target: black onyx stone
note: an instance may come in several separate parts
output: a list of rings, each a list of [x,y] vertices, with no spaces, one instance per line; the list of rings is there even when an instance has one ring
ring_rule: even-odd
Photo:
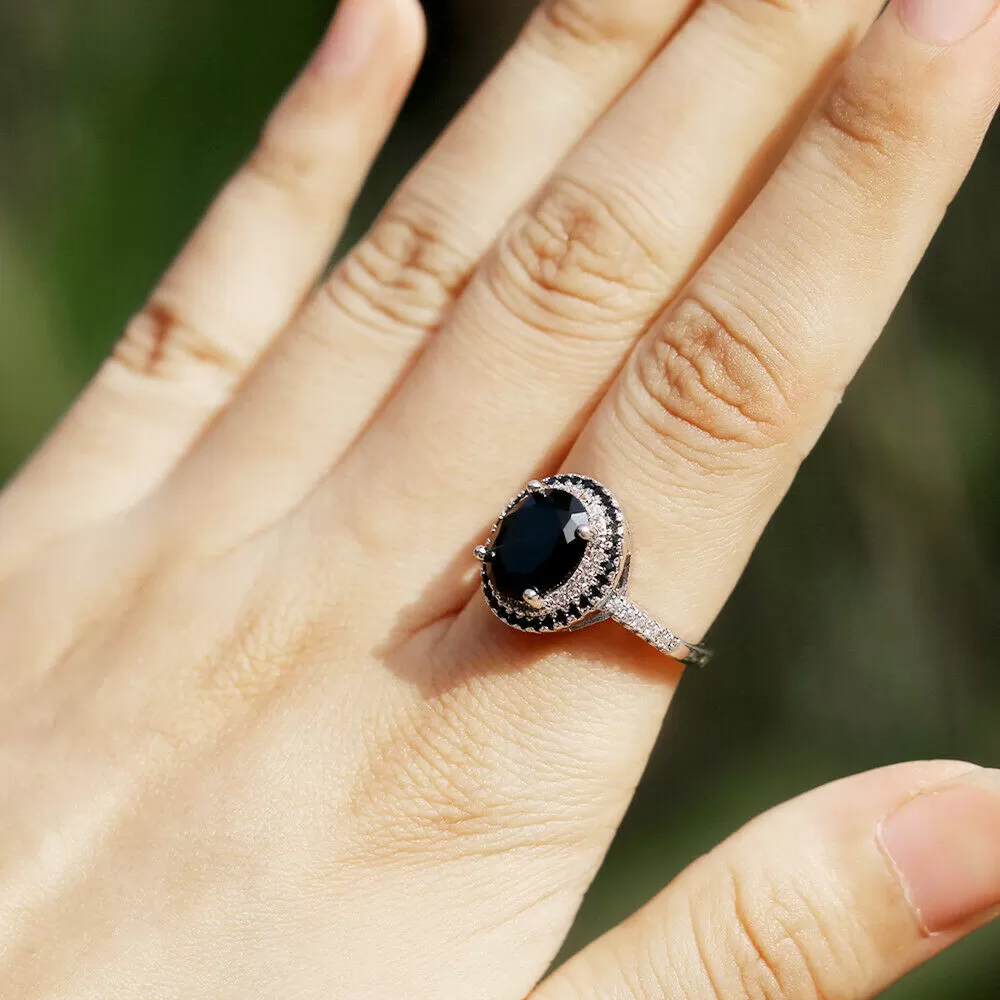
[[[582,561],[588,543],[576,537],[577,528],[589,524],[589,518],[582,502],[567,491],[552,488],[543,493],[532,493],[523,498],[503,519],[493,543],[487,570],[492,585],[501,594],[511,600],[520,600],[528,588],[544,595],[557,588],[569,579]]]

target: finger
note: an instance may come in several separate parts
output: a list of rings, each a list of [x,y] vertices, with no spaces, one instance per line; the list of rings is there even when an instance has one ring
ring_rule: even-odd
[[[685,280],[707,246],[757,185],[747,179],[764,159],[798,103],[807,100],[829,64],[878,9],[878,2],[765,3],[760,0],[705,0],[643,76],[564,163],[538,199],[514,221],[454,309],[446,327],[368,433],[334,476],[337,490],[359,484],[364,498],[349,515],[365,538],[406,495],[414,549],[409,566],[433,579],[494,514],[497,502],[539,468],[557,463],[637,338]],[[446,524],[436,515],[444,495],[451,511]],[[433,447],[413,448],[413,442],[433,442]]]
[[[636,556],[631,566],[635,599],[695,638],[716,614],[737,579],[759,535],[833,411],[851,377],[883,327],[977,151],[1000,93],[1000,18],[950,46],[928,43],[903,21],[895,5],[880,19],[771,183],[637,350],[567,461],[573,467],[601,478],[621,496],[632,525]]]
[[[275,350],[256,371],[242,394],[186,465],[167,503],[183,509],[189,489],[201,494],[206,475],[214,483],[213,498],[201,519],[229,535],[252,531],[300,501],[354,437],[442,319],[473,268],[508,219],[647,63],[684,14],[691,0],[545,0],[504,60],[397,193],[370,233],[343,262]],[[267,469],[268,490],[247,490],[247,483],[259,484],[261,469]]]
[[[226,187],[80,400],[3,500],[0,559],[131,505],[162,477],[227,399],[265,344],[285,325],[324,267],[371,162],[394,118],[422,52],[422,20],[416,0],[344,0],[324,41],[311,62],[273,114],[253,155]]]
[[[741,274],[754,296],[740,303],[758,323],[738,339],[692,339],[688,364],[645,411],[624,395],[657,383],[637,377],[631,361],[569,460],[569,468],[607,481],[633,521],[632,592],[670,626],[695,639],[716,613],[819,425],[890,310],[969,163],[1000,91],[1000,17],[954,47],[930,45],[909,34],[892,8],[873,29],[777,174],[691,284],[705,299],[705,275]],[[519,634],[495,621],[479,594],[454,618],[456,587],[437,579],[414,587],[415,574],[427,568],[415,555],[421,535],[445,535],[466,515],[465,474],[446,478],[434,503],[398,479],[399,499],[379,523],[350,506],[352,532],[327,544],[330,512],[317,503],[286,523],[281,554],[300,577],[336,581],[331,544],[360,546],[376,572],[368,601],[350,580],[357,612],[379,637],[390,627],[406,654],[376,638],[379,671],[407,706],[379,743],[380,779],[367,789],[364,808],[386,821],[385,851],[400,850],[400,827],[422,848],[474,860],[475,886],[461,912],[441,918],[487,928],[501,955],[515,948],[540,975],[559,943],[627,805],[676,684],[680,667],[611,625],[550,637]],[[635,356],[672,359],[671,341],[661,338],[678,314],[672,311]],[[447,435],[419,437],[411,425],[404,439],[432,464]],[[365,483],[373,497],[398,471],[388,460]],[[812,382],[783,381],[773,393],[762,373],[803,372]],[[516,994],[523,983],[496,962],[485,970]],[[750,418],[754,433],[794,428],[794,442],[745,435]],[[453,580],[458,571],[433,554],[426,560],[439,577]],[[408,588],[410,598],[402,612],[393,587]],[[470,463],[469,479],[485,474],[484,463]],[[739,346],[747,336],[757,351],[741,356]],[[316,560],[303,575],[306,544]],[[438,393],[443,407],[454,384]]]
[[[691,866],[647,906],[575,957],[532,994],[532,1000],[721,1000],[803,1000],[810,997],[868,1000],[983,922],[1000,903],[1000,771],[970,770],[970,765],[942,763],[904,765],[862,775],[816,790],[763,816]]]

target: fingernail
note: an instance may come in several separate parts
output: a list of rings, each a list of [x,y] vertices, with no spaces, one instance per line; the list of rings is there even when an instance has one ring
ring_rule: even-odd
[[[373,51],[378,38],[383,16],[383,5],[376,0],[341,0],[331,24],[312,61],[312,68],[319,73],[331,77],[345,77],[354,75],[362,69]]]
[[[926,932],[933,934],[961,927],[1000,908],[1000,771],[977,770],[940,789],[922,793],[887,818],[879,829],[879,839],[883,850],[899,875],[906,895]]]
[[[899,15],[910,34],[920,41],[936,45],[950,45],[962,40],[984,25],[996,7],[997,0],[897,0]]]

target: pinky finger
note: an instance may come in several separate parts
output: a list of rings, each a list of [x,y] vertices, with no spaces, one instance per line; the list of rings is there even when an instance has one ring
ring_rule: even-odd
[[[533,994],[530,1000],[722,1000],[829,998],[867,1000],[995,914],[1000,904],[1000,773],[953,763],[906,764],[850,778],[815,791],[766,814],[694,864],[645,908],[572,959]]]
[[[0,568],[46,542],[131,506],[163,478],[211,418],[229,401],[232,391],[266,345],[286,325],[323,270],[371,164],[397,114],[423,51],[423,22],[418,0],[342,0],[328,33],[308,65],[272,115],[253,154],[219,194],[187,244],[135,318],[114,351],[53,435],[0,499]]]

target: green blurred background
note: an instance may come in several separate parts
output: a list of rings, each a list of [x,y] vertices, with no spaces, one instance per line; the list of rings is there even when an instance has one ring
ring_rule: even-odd
[[[1000,140],[991,139],[891,326],[784,504],[711,638],[721,654],[713,670],[686,678],[644,783],[566,947],[573,950],[642,903],[686,863],[757,812],[831,778],[907,758],[957,757],[1000,766],[1000,338],[995,317],[1000,305]],[[84,382],[224,177],[248,150],[264,115],[316,41],[331,11],[328,0],[0,0],[0,481],[18,466]],[[352,224],[353,237],[507,44],[526,14],[530,0],[431,0],[429,58]],[[889,992],[893,1000],[990,1000],[1000,997],[1000,934],[988,929]]]

